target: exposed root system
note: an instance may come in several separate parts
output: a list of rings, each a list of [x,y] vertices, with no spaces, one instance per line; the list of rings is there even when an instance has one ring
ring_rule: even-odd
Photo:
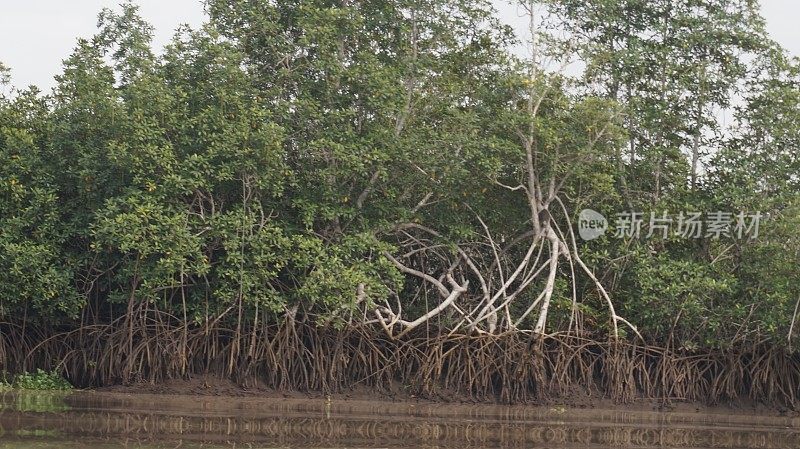
[[[639,399],[699,401],[710,404],[746,399],[796,408],[800,400],[800,356],[764,344],[710,353],[691,353],[615,341],[594,341],[574,336],[547,336],[518,332],[495,335],[452,335],[432,336],[420,331],[397,341],[374,329],[335,330],[288,322],[281,325],[266,325],[241,331],[218,327],[187,328],[167,325],[155,318],[130,326],[123,322],[90,326],[59,333],[47,333],[41,329],[4,323],[0,337],[0,369],[17,372],[34,368],[57,369],[75,384],[83,387],[160,381],[204,374],[228,377],[244,385],[250,382],[278,390],[315,391],[338,394],[363,385],[384,393],[402,392],[430,398],[458,397],[507,403],[548,402],[579,392],[626,403]]]

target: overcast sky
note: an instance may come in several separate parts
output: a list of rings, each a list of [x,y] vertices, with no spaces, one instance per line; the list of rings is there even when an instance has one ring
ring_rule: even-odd
[[[61,61],[69,55],[78,37],[89,37],[94,34],[97,14],[103,7],[113,7],[121,2],[117,0],[0,0],[0,61],[12,69],[12,82],[17,88],[35,84],[44,90],[49,90],[54,84],[53,76],[60,72]],[[155,45],[160,48],[168,42],[177,26],[185,23],[195,27],[203,23],[204,15],[201,0],[139,0],[142,14],[156,28]],[[769,31],[773,37],[795,55],[800,56],[800,26],[796,23],[800,13],[800,0],[761,0]],[[524,26],[516,7],[510,6],[505,0],[494,0],[504,20],[513,25]]]

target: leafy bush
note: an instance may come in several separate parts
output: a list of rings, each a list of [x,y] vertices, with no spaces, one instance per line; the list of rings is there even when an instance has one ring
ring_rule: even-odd
[[[15,377],[11,386],[16,389],[29,390],[55,390],[59,391],[70,390],[74,388],[68,381],[55,371],[48,372],[38,368],[35,373],[24,373],[20,374]]]

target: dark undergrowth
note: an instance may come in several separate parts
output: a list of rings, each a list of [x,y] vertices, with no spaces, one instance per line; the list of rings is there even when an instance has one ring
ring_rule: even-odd
[[[725,350],[693,352],[614,341],[598,341],[572,336],[550,336],[543,338],[521,332],[496,336],[432,335],[423,331],[398,341],[370,329],[336,330],[289,322],[278,325],[269,324],[238,330],[217,326],[193,327],[173,326],[152,316],[145,320],[120,320],[111,324],[86,326],[73,330],[56,332],[35,326],[4,323],[0,329],[0,370],[23,372],[41,369],[58,371],[76,386],[87,387],[162,381],[203,374],[226,377],[243,384],[253,382],[280,391],[313,391],[338,394],[360,386],[391,394],[399,386],[408,393],[427,398],[462,397],[483,401],[510,403],[543,402],[564,399],[576,391],[586,391],[625,404],[642,398],[669,401],[693,401],[711,404],[748,400],[796,409],[800,401],[800,356],[765,343]]]

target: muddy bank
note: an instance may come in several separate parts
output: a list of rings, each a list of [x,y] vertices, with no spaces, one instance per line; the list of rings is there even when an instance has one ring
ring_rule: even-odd
[[[167,396],[182,401],[226,399],[234,400],[301,401],[305,400],[354,405],[376,403],[393,404],[403,407],[416,407],[423,406],[451,408],[456,411],[461,407],[483,406],[488,407],[507,407],[497,400],[478,400],[455,391],[434,397],[417,395],[399,388],[393,391],[380,391],[364,387],[354,387],[345,391],[333,393],[324,393],[320,391],[279,391],[260,384],[254,379],[244,384],[238,384],[229,379],[208,375],[192,375],[184,379],[172,379],[156,383],[146,382],[137,382],[124,385],[112,385],[83,390],[88,394],[107,395],[111,397],[160,397]],[[731,400],[716,404],[676,399],[669,400],[642,397],[623,403],[602,396],[601,392],[576,388],[572,393],[517,405],[552,410],[616,411],[633,413],[642,412],[671,412],[687,414],[708,414],[754,416],[800,417],[800,412],[781,405],[746,399]]]

